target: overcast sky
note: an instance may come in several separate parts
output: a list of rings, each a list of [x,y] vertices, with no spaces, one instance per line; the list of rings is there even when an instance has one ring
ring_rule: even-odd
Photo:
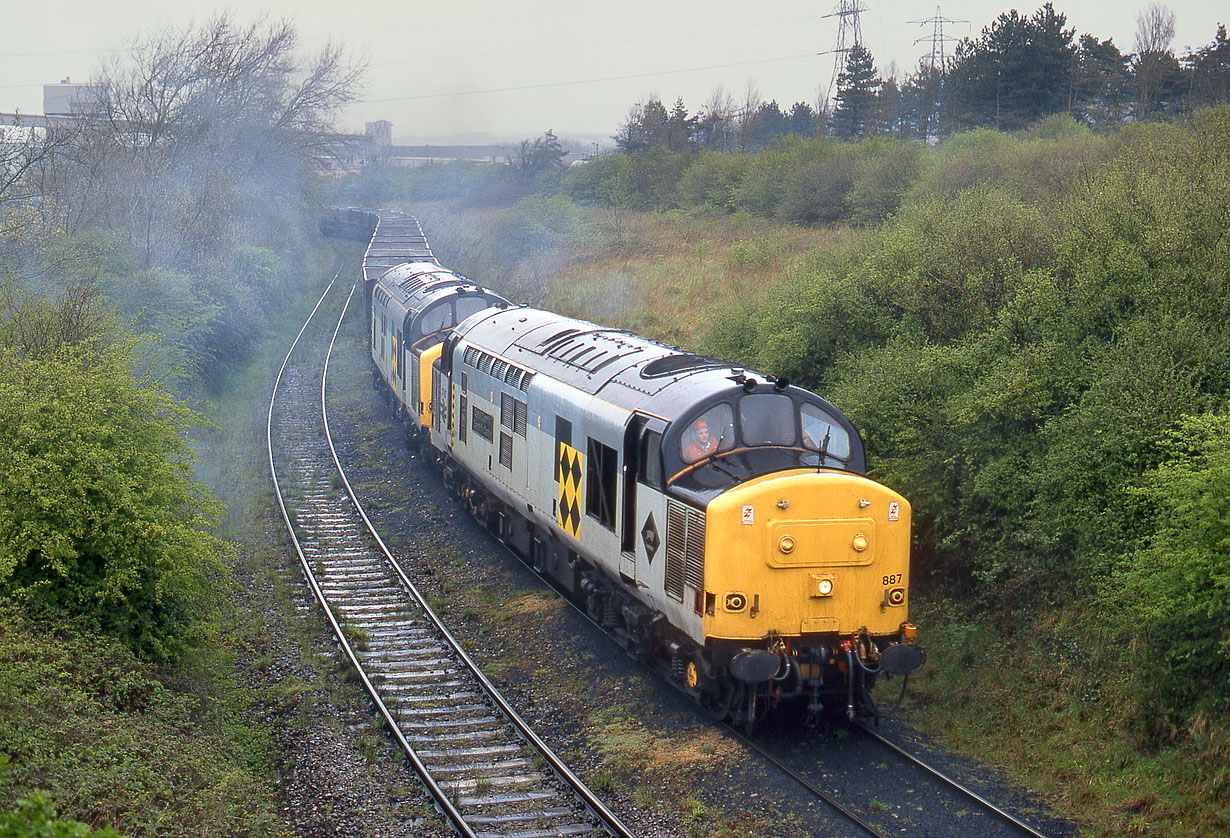
[[[699,110],[720,86],[741,102],[752,84],[762,99],[815,104],[828,87],[835,61],[831,52],[838,36],[837,0],[624,0],[620,2],[529,0],[498,2],[491,0],[275,0],[236,8],[204,0],[47,0],[6,4],[0,36],[0,112],[42,113],[42,85],[66,78],[87,82],[104,59],[141,34],[204,20],[223,8],[245,23],[261,13],[294,21],[308,52],[333,39],[369,63],[365,101],[345,113],[342,128],[360,132],[366,120],[391,120],[396,143],[458,138],[470,141],[524,139],[553,128],[561,137],[609,138],[626,119],[630,106],[655,94],[669,105],[681,96],[691,113]],[[903,0],[862,0],[861,32],[881,74],[911,72],[929,51],[933,25],[913,22],[936,17],[936,4]],[[1140,0],[1071,0],[1055,4],[1077,31],[1113,39],[1124,53],[1133,51],[1137,16],[1146,4]],[[1218,23],[1230,20],[1227,0],[1173,0],[1166,5],[1176,13],[1176,54],[1211,43]],[[939,8],[942,17],[969,22],[944,24],[944,35],[955,38],[976,35],[1013,4],[950,0]],[[1023,13],[1035,12],[1039,4],[1018,6]]]

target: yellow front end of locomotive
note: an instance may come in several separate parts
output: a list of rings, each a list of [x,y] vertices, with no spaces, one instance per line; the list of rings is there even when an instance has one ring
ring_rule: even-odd
[[[910,505],[901,495],[864,477],[846,472],[810,469],[775,473],[751,480],[717,497],[707,507],[704,634],[709,638],[758,640],[774,633],[784,638],[820,634],[850,635],[863,629],[873,636],[896,634],[907,618],[910,544]]]

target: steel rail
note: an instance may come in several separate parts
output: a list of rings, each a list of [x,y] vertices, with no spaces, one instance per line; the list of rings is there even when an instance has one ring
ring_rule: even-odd
[[[442,636],[451,649],[470,671],[487,695],[526,743],[544,759],[558,779],[575,793],[608,833],[617,838],[633,838],[633,834],[620,820],[567,766],[535,732],[489,680],[440,619],[394,557],[365,511],[346,474],[337,452],[328,418],[326,385],[333,347],[350,302],[349,296],[326,353],[324,370],[321,380],[321,410],[326,432],[325,436],[332,458],[348,497],[381,551],[409,593]]]
[[[842,803],[834,796],[822,789],[804,775],[770,752],[766,748],[731,725],[723,723],[728,733],[746,747],[754,751],[781,771],[821,799],[835,810],[875,838],[888,838],[887,834],[881,831],[859,814]]]
[[[860,722],[850,722],[863,733],[894,752],[908,760],[931,775],[984,807],[1027,834],[1036,838],[1048,838],[1044,834],[938,770]]]
[[[273,416],[278,387],[296,347],[304,333],[331,290],[341,272],[341,267],[318,301],[293,342],[280,368],[273,387],[267,421],[267,441],[269,464],[275,494],[282,517],[313,593],[322,607],[343,652],[358,674],[363,685],[423,783],[438,810],[444,815],[453,829],[464,838],[477,838],[476,834],[465,821],[462,815],[436,781],[406,738],[370,680],[345,636],[315,577],[292,524],[277,475],[273,450],[272,433]]]

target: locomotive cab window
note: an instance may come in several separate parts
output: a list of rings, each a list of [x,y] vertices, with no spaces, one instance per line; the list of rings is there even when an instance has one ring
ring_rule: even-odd
[[[733,412],[731,406],[723,403],[711,408],[691,423],[683,432],[680,443],[680,455],[685,463],[694,463],[719,452],[732,449],[736,443],[733,427]]]
[[[419,334],[424,336],[438,332],[455,324],[451,302],[443,301],[427,308],[419,318]]]
[[[831,415],[818,406],[810,404],[803,404],[800,409],[800,414],[804,446],[832,458],[844,461],[850,458],[850,435]]]
[[[663,474],[661,454],[661,433],[651,430],[646,430],[643,434],[640,442],[639,463],[639,479],[641,483],[652,487],[661,488],[663,484]]]
[[[790,397],[785,395],[764,393],[744,396],[739,402],[740,424],[744,444],[748,446],[773,445],[794,445],[796,440],[794,404]]]
[[[464,321],[474,314],[491,306],[491,305],[484,297],[472,296],[460,297],[456,300],[456,322],[459,323]]]

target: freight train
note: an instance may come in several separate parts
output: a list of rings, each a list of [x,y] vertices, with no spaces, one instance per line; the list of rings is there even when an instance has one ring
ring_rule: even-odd
[[[437,462],[445,484],[501,542],[580,607],[635,656],[659,669],[713,714],[749,728],[775,706],[799,706],[814,720],[827,701],[852,717],[876,713],[869,689],[883,672],[907,677],[926,660],[908,616],[911,508],[906,498],[865,476],[864,446],[854,425],[829,401],[785,381],[619,330],[517,304],[437,263],[415,218],[386,210],[338,209],[321,224],[325,233],[369,242],[363,265],[374,385],[386,394],[406,425],[408,440]]]

